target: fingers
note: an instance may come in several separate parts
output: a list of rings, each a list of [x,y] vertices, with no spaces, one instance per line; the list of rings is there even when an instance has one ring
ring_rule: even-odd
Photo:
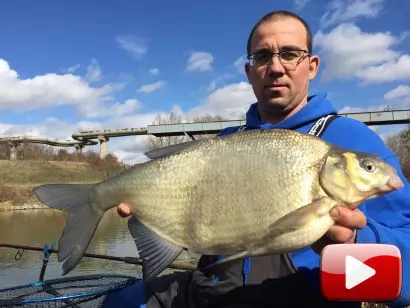
[[[365,215],[360,210],[356,209],[352,210],[345,208],[341,207],[333,208],[330,213],[335,221],[335,225],[330,228],[326,235],[327,238],[331,241],[338,243],[354,242],[355,237],[356,233],[356,229],[361,229],[365,227],[367,221]]]
[[[329,230],[326,235],[327,238],[330,242],[335,243],[350,243],[354,242],[354,238],[356,233],[356,229],[352,229],[339,225],[333,225]]]
[[[331,210],[330,214],[335,221],[335,223],[322,238],[312,245],[312,249],[317,253],[320,254],[321,250],[327,245],[331,244],[348,243],[354,243],[356,238],[357,229],[361,229],[365,227],[367,222],[366,216],[358,209],[351,210],[351,209],[340,207],[338,207]]]
[[[333,209],[332,209],[330,213],[330,214],[335,221],[337,225],[340,225],[350,229],[361,229],[365,227],[367,222],[365,215],[358,209],[357,208],[352,210],[345,208],[341,207],[337,207]]]
[[[129,205],[125,203],[120,203],[117,207],[117,211],[118,215],[124,218],[130,215],[131,215],[131,209]]]

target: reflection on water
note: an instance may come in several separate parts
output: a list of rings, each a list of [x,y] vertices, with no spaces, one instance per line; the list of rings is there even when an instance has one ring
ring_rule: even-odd
[[[67,213],[50,209],[35,210],[0,212],[0,243],[14,244],[41,247],[45,244],[57,243],[63,231]],[[127,228],[127,220],[119,217],[113,209],[104,215],[86,252],[113,256],[130,257],[138,257],[135,245]],[[0,247],[0,288],[29,283],[37,281],[39,276],[42,265],[43,253],[38,251],[24,251],[20,260],[16,261],[15,256],[18,250]],[[116,261],[103,260],[92,258],[83,258],[79,265],[71,272],[67,276],[102,273],[113,273],[133,275],[140,275],[140,266]],[[52,253],[46,270],[45,279],[57,278],[61,277],[61,270],[57,261],[57,255]]]

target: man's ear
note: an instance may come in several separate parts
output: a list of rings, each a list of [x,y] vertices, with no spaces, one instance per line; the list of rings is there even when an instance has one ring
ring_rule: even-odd
[[[251,79],[252,81],[251,74],[250,70],[251,70],[249,63],[246,62],[244,65],[245,72],[248,80],[248,83],[252,84],[251,83]]]
[[[313,80],[317,74],[319,68],[320,62],[320,60],[319,56],[312,55],[311,57],[310,55],[309,72],[309,80]]]

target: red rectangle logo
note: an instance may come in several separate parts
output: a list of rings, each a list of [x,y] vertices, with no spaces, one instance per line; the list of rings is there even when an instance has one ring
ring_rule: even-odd
[[[400,250],[395,245],[377,244],[335,244],[326,246],[322,251],[320,268],[321,272],[321,287],[323,295],[330,300],[355,301],[387,301],[396,299],[399,295],[401,291],[402,277],[402,266]]]

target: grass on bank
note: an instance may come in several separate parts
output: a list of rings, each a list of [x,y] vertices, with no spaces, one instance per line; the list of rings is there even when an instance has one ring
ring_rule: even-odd
[[[8,160],[10,149],[0,144],[0,153],[4,153],[4,157],[0,157],[0,211],[18,205],[38,202],[31,190],[36,186],[49,183],[87,183],[100,181],[122,171],[126,168],[115,156],[110,154],[104,159],[100,159],[98,153],[90,151],[83,154],[69,153],[64,149],[57,150],[49,146],[32,144],[24,144],[19,149],[18,156],[18,160],[14,161]]]

